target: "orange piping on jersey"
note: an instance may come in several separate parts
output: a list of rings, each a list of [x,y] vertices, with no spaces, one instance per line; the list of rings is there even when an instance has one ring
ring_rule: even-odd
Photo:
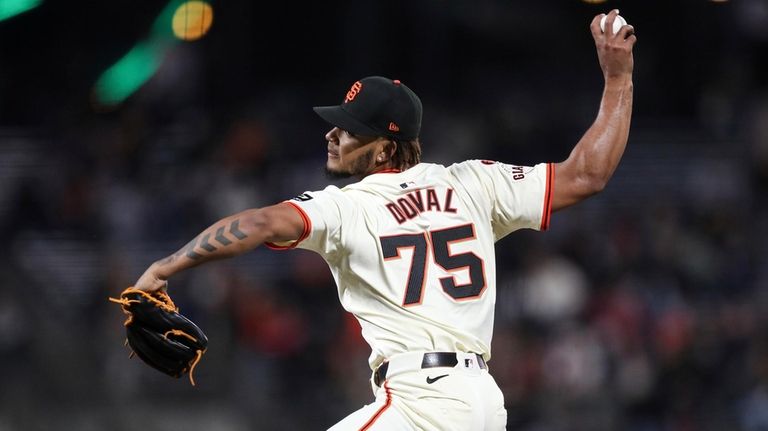
[[[278,245],[270,242],[266,242],[265,245],[269,248],[275,250],[286,250],[295,248],[300,243],[304,240],[310,235],[312,227],[311,220],[303,209],[299,206],[292,202],[288,201],[283,202],[290,205],[298,212],[301,217],[303,221],[304,226],[303,231],[300,237],[295,241],[289,245],[285,246]]]
[[[544,202],[544,206],[542,212],[540,230],[547,230],[549,226],[550,222],[551,215],[552,197],[552,191],[554,187],[554,181],[555,171],[553,163],[547,163],[547,180],[545,196]]]
[[[369,421],[365,423],[359,431],[365,431],[369,429],[375,422],[384,412],[386,410],[390,407],[391,403],[391,393],[386,381],[385,381],[383,385],[386,395],[386,401],[384,405],[379,409]]]

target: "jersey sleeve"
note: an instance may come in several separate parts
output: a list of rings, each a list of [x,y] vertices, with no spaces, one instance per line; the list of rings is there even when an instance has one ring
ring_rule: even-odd
[[[345,198],[342,192],[336,187],[330,186],[321,191],[308,191],[294,198],[285,201],[298,211],[304,222],[304,230],[300,238],[296,241],[281,243],[265,243],[268,247],[279,250],[295,248],[300,248],[314,251],[324,256],[330,256],[339,249],[340,237],[340,230],[345,212]]]
[[[463,171],[472,177],[477,191],[485,196],[489,205],[491,222],[497,240],[516,230],[523,228],[546,230],[549,226],[551,211],[551,202],[554,177],[554,166],[550,163],[543,163],[532,166],[521,166],[486,160],[473,160],[462,163],[459,172]]]

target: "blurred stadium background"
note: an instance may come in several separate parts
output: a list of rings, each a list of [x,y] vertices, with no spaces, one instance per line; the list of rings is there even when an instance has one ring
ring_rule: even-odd
[[[603,83],[587,24],[595,14],[617,7],[637,30],[634,121],[626,156],[605,193],[554,216],[550,232],[518,232],[498,243],[499,296],[491,370],[506,394],[510,431],[630,431],[768,430],[768,0],[605,1],[421,0],[294,2],[211,1],[213,24],[202,37],[182,42],[171,33],[171,19],[181,0],[0,0],[0,394],[0,430],[222,431],[324,429],[370,400],[368,353],[356,322],[342,311],[326,264],[310,252],[257,250],[245,256],[196,269],[171,280],[171,292],[181,309],[208,333],[212,344],[196,372],[197,387],[169,378],[127,357],[119,308],[106,301],[136,279],[149,263],[174,251],[219,217],[324,187],[325,125],[311,110],[312,105],[335,103],[354,80],[373,73],[401,79],[418,92],[426,106],[422,139],[426,161],[446,163],[484,157],[522,164],[563,160],[594,117]]]

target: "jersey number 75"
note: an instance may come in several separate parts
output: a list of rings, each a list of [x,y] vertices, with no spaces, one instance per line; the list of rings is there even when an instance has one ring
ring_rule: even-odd
[[[486,286],[483,261],[480,257],[471,252],[450,254],[450,243],[475,239],[475,233],[473,223],[454,227],[415,234],[405,234],[380,237],[384,260],[390,260],[400,258],[400,248],[412,248],[413,252],[403,304],[407,306],[421,303],[424,288],[428,249],[430,242],[434,262],[445,270],[451,272],[468,268],[470,279],[469,284],[457,285],[454,276],[444,277],[439,279],[444,292],[456,300],[467,300],[480,296]]]

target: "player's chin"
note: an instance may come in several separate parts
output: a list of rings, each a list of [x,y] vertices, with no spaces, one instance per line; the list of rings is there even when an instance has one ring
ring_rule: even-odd
[[[339,179],[348,178],[353,175],[348,171],[344,170],[339,167],[334,163],[329,160],[329,161],[326,165],[325,171],[328,178],[333,179]]]

